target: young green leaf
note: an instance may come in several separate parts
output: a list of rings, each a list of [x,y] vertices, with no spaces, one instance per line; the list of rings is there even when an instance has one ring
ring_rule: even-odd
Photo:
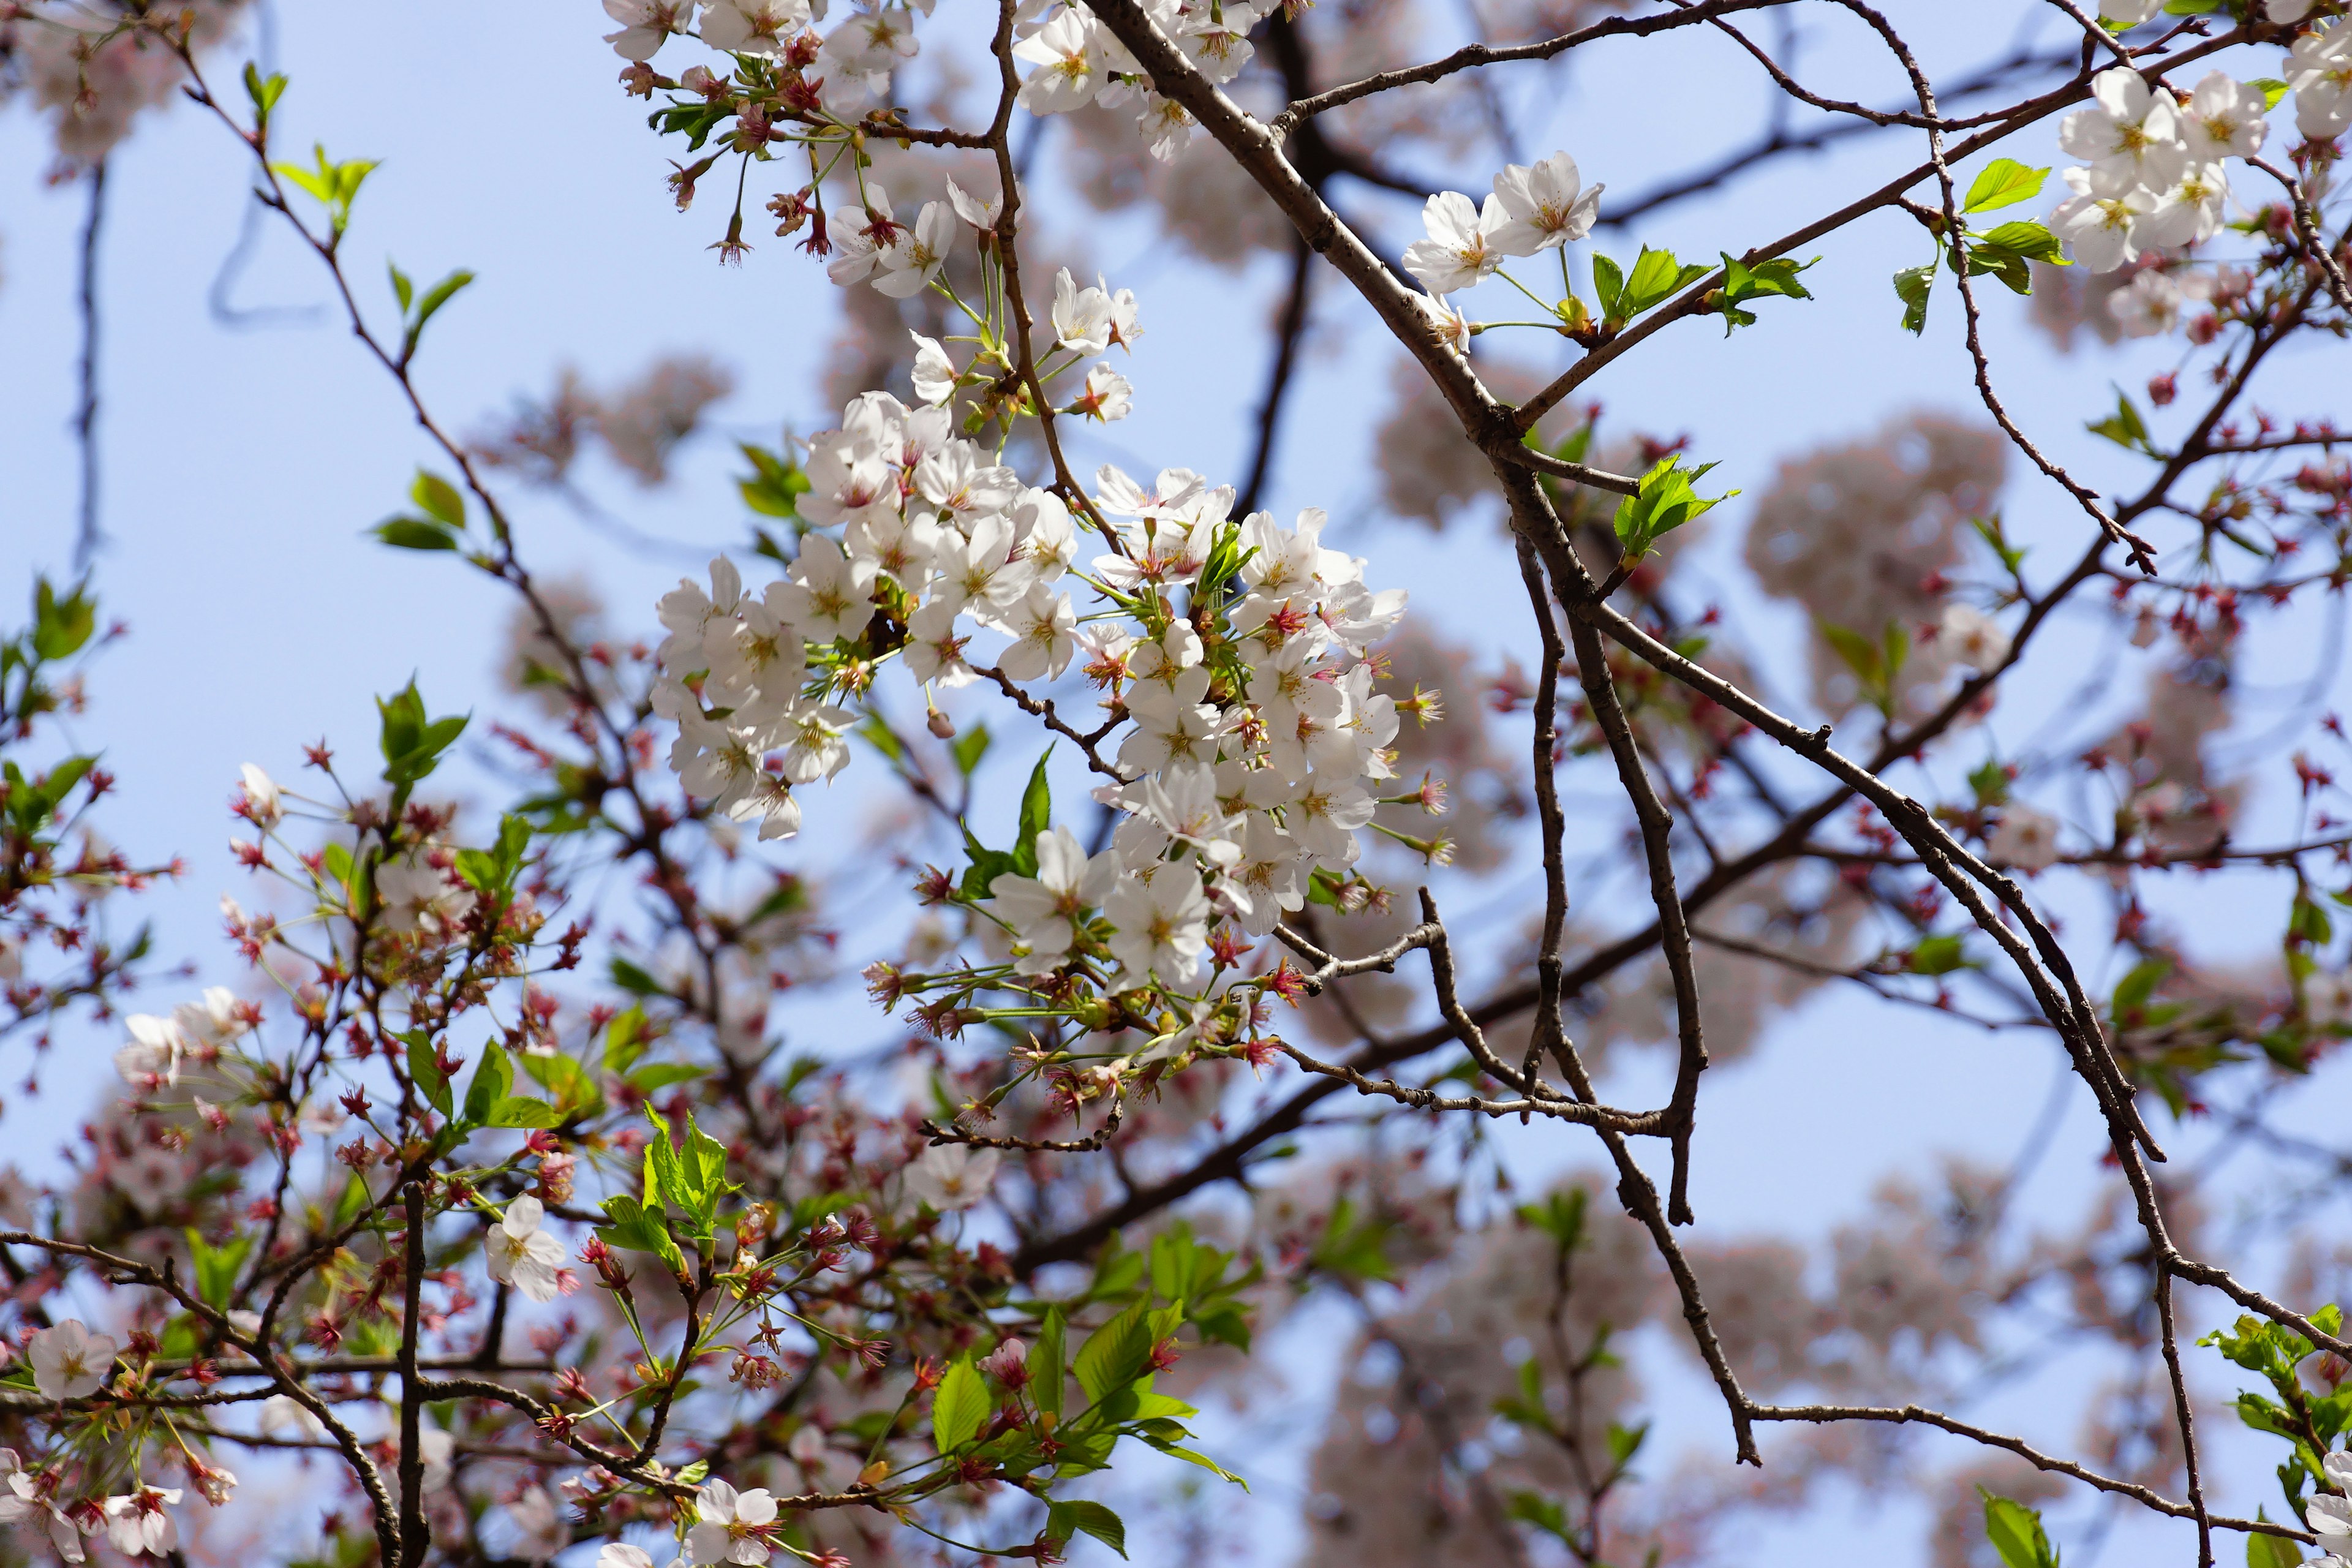
[[[1695,469],[1683,469],[1678,454],[1670,453],[1657,461],[1642,479],[1636,494],[1620,501],[1613,522],[1624,563],[1639,562],[1660,538],[1740,492],[1736,489],[1717,498],[1700,497],[1692,486],[1716,465],[1710,462]]]
[[[396,516],[378,524],[371,531],[380,542],[395,548],[424,551],[456,551],[461,547],[458,538],[446,525],[436,521],[409,516]]]
[[[428,517],[457,530],[464,529],[467,518],[466,502],[461,492],[448,480],[420,468],[412,484],[410,498]]]
[[[1987,1536],[2006,1568],[2059,1568],[2059,1556],[2047,1539],[2038,1512],[2017,1502],[1978,1488],[1983,1502]]]
[[[989,1413],[991,1403],[984,1380],[967,1356],[958,1358],[946,1371],[937,1392],[932,1413],[933,1437],[940,1453],[946,1454],[961,1449],[979,1433]]]
[[[407,1064],[412,1080],[429,1103],[446,1119],[452,1116],[453,1098],[446,1075],[441,1071],[436,1052],[424,1030],[411,1030],[403,1037],[407,1042]]]
[[[2129,398],[2117,388],[2117,412],[2105,419],[2088,424],[2085,427],[2092,433],[2103,436],[2127,449],[2155,455],[2144,420]]]
[[[1031,1393],[1040,1408],[1059,1418],[1063,1409],[1066,1371],[1065,1316],[1060,1306],[1049,1306],[1036,1341],[1029,1353],[1027,1364]]]
[[[2050,172],[2049,167],[2032,168],[2005,157],[1994,161],[1977,175],[1969,189],[1963,204],[1963,212],[1975,213],[1998,209],[2030,200],[2040,193]]]
[[[986,723],[977,723],[959,734],[950,748],[951,758],[960,775],[968,778],[971,776],[989,750],[992,738]]]
[[[1937,259],[1921,266],[1897,271],[1893,278],[1894,288],[1905,307],[1902,321],[1903,328],[1916,336],[1923,331],[1933,279],[1937,265],[1943,258],[1940,246]]]
[[[1051,1502],[1045,1533],[1052,1539],[1066,1542],[1075,1531],[1086,1533],[1111,1547],[1122,1559],[1127,1557],[1124,1545],[1126,1534],[1122,1518],[1103,1503],[1084,1500],[1058,1500]]]
[[[1726,319],[1726,336],[1737,327],[1755,324],[1754,312],[1738,308],[1752,300],[1772,297],[1809,300],[1812,297],[1797,279],[1797,275],[1813,264],[1783,258],[1762,260],[1752,267],[1727,253],[1721,253],[1725,279],[1717,306]]]

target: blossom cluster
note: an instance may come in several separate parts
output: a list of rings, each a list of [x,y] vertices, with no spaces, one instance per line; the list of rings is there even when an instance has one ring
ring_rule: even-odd
[[[1015,58],[1037,68],[1024,79],[1018,100],[1024,109],[1036,115],[1070,113],[1094,106],[1110,110],[1136,104],[1139,126],[1155,158],[1170,162],[1188,143],[1196,126],[1188,110],[1153,90],[1137,60],[1088,10],[1077,4],[1066,4],[1024,35],[1013,48]],[[1205,3],[1202,0],[1146,0],[1145,13],[1208,80],[1221,85],[1235,78],[1255,54],[1247,34],[1276,7],[1272,3]]]
[[[1108,781],[1096,794],[1125,815],[1108,850],[1088,857],[1066,826],[1036,833],[1025,871],[1000,873],[982,905],[1019,974],[1049,973],[1085,942],[1084,911],[1100,909],[1127,984],[1189,985],[1218,918],[1258,936],[1303,902],[1308,876],[1353,867],[1375,803],[1367,786],[1390,777],[1399,705],[1376,689],[1371,647],[1400,620],[1406,595],[1365,585],[1362,561],[1322,545],[1323,514],[1310,510],[1286,529],[1264,511],[1233,519],[1234,489],[1171,468],[1146,485],[1107,465],[1080,505],[1108,549],[1082,567],[1071,506],[952,432],[949,412],[869,392],[847,406],[841,427],[812,440],[800,516],[810,525],[784,577],[753,595],[730,560],[713,562],[709,587],[685,581],[658,605],[667,637],[655,707],[680,724],[671,760],[689,792],[772,839],[799,829],[797,790],[847,766],[855,701],[894,658],[927,690],[991,679],[1024,700],[1019,683],[1060,679],[1076,662],[1103,692],[1110,721],[1088,760]],[[1112,331],[1109,300],[1081,303],[1066,275],[1057,326],[1069,334]],[[1004,639],[986,663],[970,646],[982,634]],[[1083,618],[1070,588],[1089,596]]]
[[[2075,259],[2096,272],[2115,271],[2150,252],[2203,243],[2223,226],[2230,189],[2224,160],[2254,156],[2266,140],[2269,100],[2262,88],[2217,70],[2205,75],[2184,102],[2126,67],[2116,67],[2094,79],[2094,105],[2069,114],[2061,124],[2061,147],[2087,163],[2062,173],[2072,195],[2053,213],[2052,227],[2072,248]],[[2325,92],[2299,94],[2298,113],[2307,122],[2326,118]],[[2323,37],[2315,33],[2294,46],[2301,53]]]
[[[151,1556],[160,1561],[175,1557],[181,1545],[177,1522],[166,1510],[182,1502],[183,1489],[138,1484],[120,1494],[75,1500],[68,1495],[64,1473],[46,1464],[27,1468],[16,1449],[0,1447],[0,1523],[46,1528],[51,1546],[65,1563],[79,1564],[88,1560],[83,1540],[103,1534],[115,1551],[127,1557]],[[108,1334],[93,1332],[80,1320],[67,1320],[31,1333],[24,1350],[37,1392],[46,1399],[59,1401],[89,1397],[106,1384],[121,1345]],[[186,1455],[184,1461],[202,1498],[215,1508],[227,1502],[238,1483],[232,1472]]]

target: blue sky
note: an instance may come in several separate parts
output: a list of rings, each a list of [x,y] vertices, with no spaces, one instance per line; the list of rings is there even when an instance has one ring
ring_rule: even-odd
[[[240,762],[293,777],[304,742],[324,737],[347,753],[373,746],[372,697],[415,676],[436,709],[496,710],[488,675],[508,607],[499,591],[439,558],[384,551],[362,531],[395,509],[425,447],[386,380],[336,324],[318,268],[268,225],[235,291],[238,304],[320,310],[310,322],[236,331],[211,319],[206,295],[244,221],[245,151],[190,105],[151,115],[112,163],[104,278],[104,607],[132,631],[95,672],[93,711],[79,731],[123,781],[108,829],[134,856],[186,855],[188,878],[151,899],[166,952],[225,977],[213,907],[247,880],[228,860],[226,801]],[[719,425],[748,439],[827,423],[816,392],[833,289],[805,259],[772,242],[739,271],[714,267],[715,201],[679,216],[661,188],[668,154],[617,87],[594,7],[478,7],[435,0],[401,9],[306,6],[278,17],[282,144],[378,159],[348,246],[362,301],[387,320],[386,257],[422,279],[464,265],[480,279],[437,323],[420,366],[424,394],[448,423],[472,429],[569,363],[606,385],[665,350],[705,350],[738,375]],[[1706,1227],[1825,1233],[1891,1168],[1923,1172],[1943,1150],[2007,1158],[2044,1102],[2051,1045],[1885,1019],[1827,994],[1786,1019],[1759,1059],[1711,1075],[1693,1187]],[[1966,408],[1969,384],[1948,285],[1924,340],[1902,333],[1888,276],[1926,258],[1916,225],[1882,215],[1820,245],[1811,305],[1768,306],[1765,324],[1726,340],[1706,321],[1679,327],[1591,387],[1621,426],[1682,434],[1752,501],[1782,456],[1865,431],[1908,406]],[[19,105],[0,124],[0,600],[69,562],[78,464],[70,439],[79,188],[48,189],[41,129]],[[1474,528],[1439,537],[1375,519],[1366,431],[1384,412],[1390,358],[1332,286],[1273,504],[1329,508],[1340,536],[1454,636],[1493,654],[1524,640],[1506,550]],[[1506,85],[1538,153],[1562,144],[1613,192],[1631,193],[1752,132],[1764,109],[1760,78],[1720,38],[1686,36]],[[1088,237],[1115,285],[1148,270],[1137,418],[1116,432],[1119,451],[1235,478],[1263,371],[1255,303],[1235,312],[1233,277],[1161,265],[1148,225],[1124,216]],[[2081,427],[2167,359],[2158,348],[2061,357],[2026,327],[2022,302],[1994,295],[1987,331],[2011,407],[2057,456],[2102,486],[2129,484],[2135,463]],[[1792,162],[1768,179],[1671,210],[1637,237],[1702,258],[1790,230],[1916,153],[1876,142]],[[682,563],[625,552],[551,505],[520,509],[527,554],[595,582],[622,626],[642,626]],[[679,484],[649,495],[606,473],[599,493],[642,531],[689,542],[733,536],[732,453],[714,439],[687,452]],[[1822,1546],[1912,1554],[1920,1515],[1903,1507],[1771,1532],[1747,1562],[1820,1562]],[[1793,650],[1803,625],[1740,581],[1736,503],[1685,570],[1707,579],[1769,649]],[[2012,530],[2052,561],[2080,550],[2086,521],[2017,462],[2006,502]],[[2056,1214],[2091,1191],[2096,1122],[2078,1100],[2033,1194]],[[1883,100],[1895,89],[1883,65],[1831,33],[1807,53],[1822,90]],[[1990,58],[2011,41],[1969,6],[1918,21],[1936,63]],[[2273,407],[2343,412],[2323,365],[2307,357],[2280,365]],[[1721,1443],[1702,1388],[1664,1387],[1663,1436]],[[48,1072],[47,1094],[61,1111],[100,1090],[106,1040]],[[2217,906],[2216,942],[2257,949],[2273,904],[2254,891]],[[855,769],[811,823],[851,824],[872,805]],[[1417,232],[1409,205],[1358,195],[1393,247]],[[2022,734],[2064,691],[2024,691],[2001,716]],[[2055,163],[2054,124],[2021,135],[2012,155]],[[1621,1092],[1654,1094],[1653,1064],[1633,1065]],[[1270,262],[1241,279],[1253,300],[1272,297]],[[2311,637],[2316,623],[2285,629],[2271,656]],[[1559,1159],[1530,1144],[1531,1169]]]

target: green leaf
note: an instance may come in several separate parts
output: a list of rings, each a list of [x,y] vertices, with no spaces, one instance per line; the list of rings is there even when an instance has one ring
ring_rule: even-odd
[[[1902,327],[1916,336],[1923,331],[1934,274],[1943,256],[1939,246],[1937,259],[1919,267],[1899,270],[1893,277],[1894,289],[1905,306]]]
[[[457,293],[475,280],[475,273],[461,268],[447,275],[425,294],[418,303],[415,314],[406,331],[403,358],[413,353],[427,322]]]
[[[1059,1305],[1048,1307],[1035,1343],[1031,1349],[1027,1363],[1031,1391],[1039,1407],[1059,1418],[1063,1410],[1066,1371],[1065,1315]]]
[[[1796,277],[1815,261],[1800,263],[1790,258],[1770,258],[1750,266],[1727,253],[1720,253],[1726,279],[1721,290],[1718,307],[1726,318],[1726,336],[1737,327],[1755,324],[1754,313],[1739,308],[1749,300],[1769,297],[1812,299]]]
[[[460,548],[459,539],[446,526],[436,521],[400,515],[378,524],[371,531],[380,542],[395,548],[424,551],[455,551]]]
[[[2154,455],[2144,421],[2128,396],[2116,388],[2117,408],[2115,414],[2101,421],[2088,424],[2085,427],[2092,433],[2100,435],[2128,449]]]
[[[738,447],[754,467],[753,478],[738,479],[738,489],[748,508],[761,515],[786,519],[796,516],[796,499],[809,490],[811,485],[804,472],[788,458],[745,442]]]
[[[512,1081],[512,1067],[503,1047],[494,1041],[485,1045],[479,1064],[469,1084],[461,1120],[470,1125],[495,1125],[489,1120],[495,1109],[509,1098]]]
[[[1612,321],[1622,320],[1624,313],[1621,310],[1624,283],[1622,271],[1612,258],[1596,250],[1591,257],[1595,292],[1601,307],[1601,313],[1604,320]]]
[[[1074,1370],[1090,1402],[1097,1403],[1134,1382],[1147,1365],[1153,1342],[1148,1299],[1140,1299],[1094,1332],[1077,1352]]]
[[[1207,1457],[1168,1441],[1147,1436],[1143,1439],[1159,1451],[1209,1470],[1223,1479],[1242,1487],[1245,1493],[1249,1490],[1246,1481]]]
[[[541,1057],[524,1052],[522,1069],[552,1098],[559,1122],[593,1114],[604,1105],[604,1096],[583,1067],[559,1050]]]
[[[2264,93],[2267,110],[2274,110],[2289,90],[2289,84],[2278,79],[2269,78],[2251,79],[2245,85],[2259,89]]]
[[[243,76],[244,84],[255,110],[257,127],[265,125],[271,111],[288,86],[288,79],[283,74],[273,74],[266,79],[262,78],[255,65],[249,61],[244,68]]]
[[[213,1247],[195,1228],[190,1226],[185,1233],[190,1248],[199,1299],[217,1309],[226,1307],[243,1264],[257,1240],[257,1234],[249,1230],[236,1235],[219,1247]]]
[[[1085,1500],[1058,1500],[1050,1503],[1047,1521],[1044,1533],[1055,1540],[1066,1542],[1074,1531],[1080,1531],[1106,1543],[1124,1560],[1126,1533],[1123,1521],[1115,1511],[1100,1502]]]
[[[651,973],[635,963],[623,957],[615,956],[609,961],[608,973],[614,984],[639,997],[667,994],[667,988]]]
[[[675,1275],[685,1272],[684,1256],[668,1232],[660,1214],[647,1209],[634,1199],[622,1194],[606,1198],[604,1207],[609,1223],[595,1233],[611,1247],[649,1253],[664,1258]]]
[[[1912,973],[1934,976],[1946,974],[1968,966],[1961,936],[1947,934],[1924,938],[1913,949],[1907,964]]]
[[[1050,743],[1035,765],[1024,792],[1013,856],[1019,874],[1034,876],[1038,865],[1036,841],[1039,836],[1050,830],[1052,805],[1047,770],[1053,749]]]
[[[2006,1568],[2058,1568],[2059,1557],[2049,1542],[2037,1512],[2015,1501],[1978,1488],[1983,1501],[1987,1536]]]
[[[944,1455],[961,1449],[979,1433],[989,1414],[991,1403],[984,1380],[967,1356],[958,1358],[946,1371],[936,1394],[932,1413],[933,1437],[938,1449]]]
[[[411,487],[410,499],[429,517],[438,521],[454,530],[462,530],[466,523],[467,509],[463,495],[455,486],[439,476],[420,468]]]
[[[614,1016],[606,1026],[603,1064],[605,1070],[616,1074],[625,1073],[642,1056],[652,1041],[642,1005],[634,1005]]]
[[[436,1052],[424,1030],[410,1030],[403,1037],[407,1042],[407,1064],[412,1079],[431,1105],[446,1119],[453,1115],[453,1100],[447,1078],[440,1069]]]
[[[556,1108],[543,1101],[526,1096],[509,1095],[498,1100],[490,1107],[484,1124],[494,1128],[541,1129],[556,1127],[564,1120]]]
[[[1717,465],[1709,463],[1694,469],[1682,468],[1679,455],[1669,453],[1644,473],[1635,496],[1624,498],[1616,509],[1614,526],[1625,563],[1638,562],[1649,552],[1657,539],[1741,492],[1734,490],[1717,498],[1701,498],[1693,489],[1694,483]]]
[[[413,283],[407,275],[388,259],[387,266],[390,279],[402,316],[405,319],[413,299]]]
[[[35,594],[35,620],[32,637],[33,652],[45,661],[64,659],[80,649],[95,632],[95,601],[79,584],[61,598],[46,577],[37,580]]]
[[[2249,1568],[2291,1568],[2305,1562],[2299,1546],[2295,1542],[2280,1536],[2251,1532],[2247,1538],[2246,1561]],[[2258,1508],[2256,1519],[2267,1521],[2266,1512]]]
[[[2047,167],[2033,168],[2005,157],[1994,161],[1977,175],[1968,190],[1962,211],[1971,213],[1993,210],[2030,200],[2040,193],[2051,170]]]
[[[442,753],[460,736],[470,720],[467,715],[430,721],[415,680],[390,699],[378,699],[381,724],[380,744],[386,764],[382,777],[395,787],[395,807],[404,804],[408,790],[436,769]]]
[[[2032,220],[2012,220],[2000,225],[1982,235],[1974,237],[1981,246],[1990,246],[2028,258],[2063,266],[2071,264],[2063,256],[2062,242],[2043,223]]]
[[[969,779],[975,771],[991,745],[992,736],[985,723],[979,723],[959,734],[950,748],[953,763],[961,775]]]
[[[1643,247],[1632,272],[1625,281],[1615,308],[1605,311],[1608,321],[1622,323],[1666,300],[1689,283],[1705,275],[1710,269],[1699,264],[1682,264],[1672,251]]]

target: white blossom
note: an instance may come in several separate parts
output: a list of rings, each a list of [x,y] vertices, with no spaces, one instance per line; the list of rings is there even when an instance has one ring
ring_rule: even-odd
[[[1433,296],[1443,296],[1477,284],[1499,268],[1506,253],[1495,243],[1497,234],[1510,219],[1500,196],[1489,195],[1481,209],[1466,195],[1449,191],[1432,195],[1423,207],[1423,220],[1427,237],[1407,246],[1402,258],[1405,269],[1422,281]]]
[[[1104,911],[1115,929],[1108,944],[1122,966],[1124,983],[1133,987],[1154,981],[1174,988],[1192,982],[1205,947],[1209,904],[1198,873],[1186,866],[1166,867],[1147,884],[1133,879],[1122,880],[1110,894]]]
[[[2352,128],[2352,16],[2336,19],[2297,39],[2290,49],[2284,76],[2294,94],[2298,131],[2312,141],[2329,141]]]
[[[1531,256],[1583,237],[1592,226],[1603,185],[1581,186],[1580,171],[1573,158],[1563,150],[1530,166],[1508,165],[1495,179],[1493,190],[1508,218],[1492,235],[1495,247],[1507,256]]]
[[[541,1228],[545,1212],[540,1199],[526,1194],[510,1201],[502,1218],[488,1227],[485,1237],[485,1259],[492,1279],[509,1284],[533,1301],[545,1302],[554,1300],[560,1289],[559,1273],[567,1256],[560,1240]]]
[[[772,1552],[766,1531],[776,1523],[778,1510],[774,1500],[764,1488],[739,1493],[724,1481],[711,1480],[697,1495],[697,1522],[688,1533],[687,1560],[698,1568],[724,1563],[751,1567],[767,1563]]]
[[[1059,826],[1036,837],[1037,872],[1034,878],[1009,872],[995,876],[982,907],[1009,926],[1029,952],[1016,961],[1016,971],[1028,974],[1045,973],[1058,966],[1076,941],[1076,919],[1084,910],[1101,906],[1118,879],[1118,861],[1113,851],[1088,857],[1067,826]]]
[[[688,31],[694,19],[695,0],[604,0],[604,8],[611,19],[621,24],[621,29],[604,37],[621,58],[635,62],[649,60],[670,34]]]
[[[941,1214],[969,1209],[985,1199],[993,1182],[1000,1158],[998,1150],[957,1143],[931,1145],[904,1172],[907,1194]]]
[[[2181,141],[2179,109],[2168,91],[2154,90],[2137,72],[2125,66],[2102,71],[2093,81],[2094,106],[2069,114],[2061,123],[2060,143],[2068,153],[2092,161],[2095,168],[2119,173],[2149,188],[2161,191],[2179,179],[2189,155]]]
[[[80,1399],[97,1392],[105,1382],[120,1346],[114,1339],[102,1333],[92,1333],[80,1320],[69,1319],[35,1332],[26,1343],[26,1355],[33,1372],[36,1390],[47,1400]]]
[[[2187,150],[2191,163],[2212,163],[2229,156],[2246,158],[2259,153],[2267,134],[2267,102],[2263,89],[2236,80],[2226,72],[2216,70],[2200,79],[2181,118]]]
[[[164,1510],[167,1505],[178,1505],[182,1495],[181,1489],[144,1487],[131,1494],[108,1498],[104,1502],[109,1543],[127,1556],[150,1555],[162,1558],[176,1550],[179,1541],[175,1521]]]
[[[700,29],[702,41],[713,47],[731,53],[753,55],[771,59],[780,58],[790,41],[807,26],[811,16],[807,0],[710,0],[702,13]]]
[[[1996,863],[2036,873],[2055,862],[2058,853],[2056,842],[2059,825],[2054,817],[2021,803],[2013,802],[2003,808],[2000,822],[1988,841],[1988,856]]]
[[[952,362],[940,342],[918,332],[910,332],[918,350],[912,371],[913,388],[919,399],[929,405],[944,405],[952,395],[956,387],[957,374]]]

